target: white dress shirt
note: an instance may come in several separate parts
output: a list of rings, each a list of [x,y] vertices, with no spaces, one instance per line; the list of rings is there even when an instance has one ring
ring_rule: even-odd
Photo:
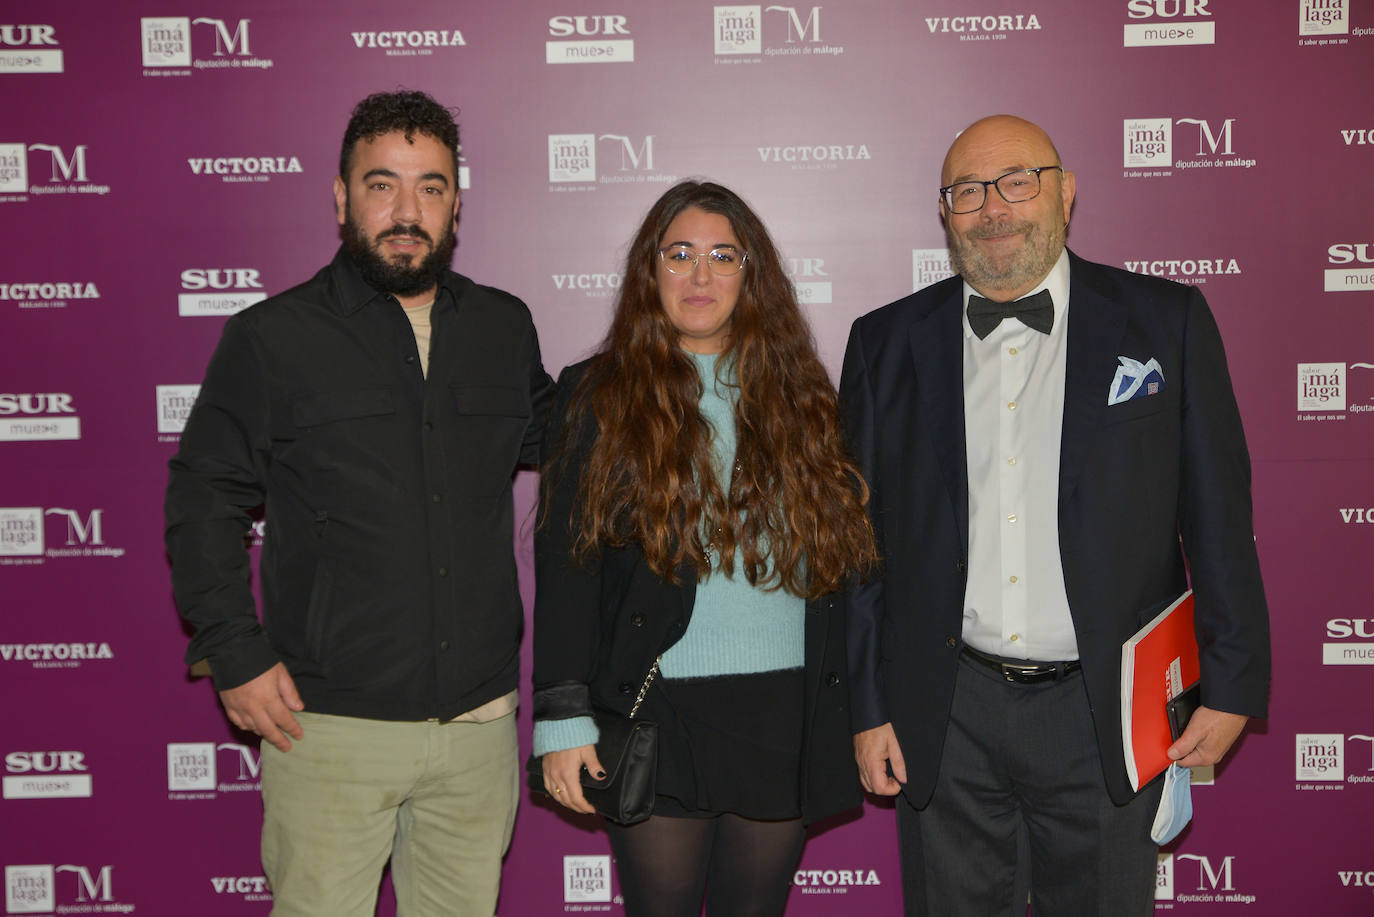
[[[981,341],[967,322],[968,297],[978,293],[964,283],[963,385],[969,497],[969,559],[962,634],[966,643],[978,651],[1012,658],[1060,662],[1079,658],[1064,582],[1058,534],[1058,487],[1066,369],[1069,268],[1067,253],[1063,251],[1048,275],[1028,296],[1047,289],[1053,299],[1054,321],[1049,335],[1030,329],[1014,318],[1006,318]]]

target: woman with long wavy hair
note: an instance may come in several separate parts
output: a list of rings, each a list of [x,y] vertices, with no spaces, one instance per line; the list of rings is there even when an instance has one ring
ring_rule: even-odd
[[[580,782],[605,774],[595,748],[594,705],[626,715],[643,695],[637,715],[658,725],[659,755],[653,815],[631,826],[607,822],[628,915],[699,915],[704,896],[708,914],[780,915],[802,847],[806,823],[859,804],[860,797],[849,732],[843,625],[833,594],[847,579],[876,565],[875,539],[864,509],[867,491],[843,447],[834,392],[775,248],[760,220],[736,194],[714,183],[684,182],[668,190],[650,210],[631,244],[613,323],[595,356],[563,372],[551,425],[536,546],[535,665],[535,746],[549,793],[572,811],[591,813]],[[655,664],[657,679],[641,690]]]

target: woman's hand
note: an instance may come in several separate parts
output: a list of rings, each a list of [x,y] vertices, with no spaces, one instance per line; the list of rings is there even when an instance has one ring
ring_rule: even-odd
[[[583,768],[600,780],[605,778],[605,773],[598,759],[593,745],[589,744],[571,749],[547,753],[541,758],[544,784],[555,800],[573,811],[586,814],[594,813],[595,809],[586,799],[583,793],[580,775]]]

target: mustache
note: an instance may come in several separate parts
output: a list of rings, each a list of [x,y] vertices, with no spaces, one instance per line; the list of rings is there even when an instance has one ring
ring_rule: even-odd
[[[1010,234],[1029,234],[1035,230],[1035,223],[1028,221],[1016,222],[1006,221],[989,225],[979,224],[970,229],[963,234],[965,238],[971,240],[988,238]]]
[[[429,233],[418,224],[398,224],[380,233],[375,237],[377,241],[394,236],[405,236],[420,239],[432,244],[433,240]]]

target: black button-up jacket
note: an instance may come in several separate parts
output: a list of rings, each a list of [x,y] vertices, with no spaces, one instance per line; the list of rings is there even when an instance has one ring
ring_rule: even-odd
[[[523,618],[513,554],[512,476],[518,464],[534,464],[554,384],[544,371],[530,314],[520,300],[451,272],[442,279],[433,309],[428,379],[422,373],[413,332],[397,300],[368,286],[342,252],[310,280],[229,319],[171,465],[166,503],[167,541],[177,606],[196,631],[185,660],[209,659],[217,689],[238,686],[283,660],[310,711],[398,721],[452,717],[516,689]],[[245,540],[253,508],[265,504],[266,533],[261,561],[262,622],[255,612]]]

